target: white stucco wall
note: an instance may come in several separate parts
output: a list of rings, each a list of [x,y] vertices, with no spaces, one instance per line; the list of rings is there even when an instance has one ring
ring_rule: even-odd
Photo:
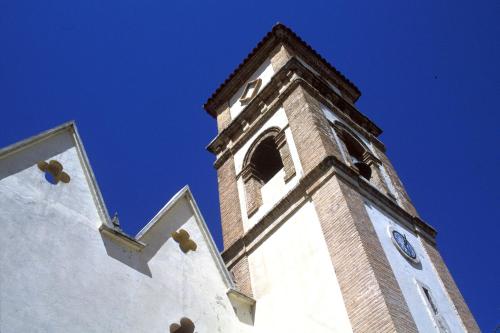
[[[439,332],[436,327],[429,308],[426,304],[417,284],[417,280],[429,287],[437,304],[439,311],[446,321],[452,333],[466,332],[463,327],[458,315],[451,301],[420,240],[415,234],[400,225],[396,219],[384,213],[374,205],[367,202],[365,205],[369,216],[374,226],[378,237],[407,303],[410,311],[417,325],[419,332]],[[421,265],[412,265],[409,261],[404,258],[395,246],[391,238],[388,229],[390,225],[396,230],[405,235],[414,248],[420,261]]]
[[[249,255],[249,263],[252,285],[257,303],[255,317],[255,327],[258,332],[312,332],[316,333],[327,332],[352,332],[342,296],[315,209],[312,202],[308,202],[301,207],[273,234],[254,251]]]
[[[261,91],[269,82],[274,74],[270,59],[266,59],[261,65],[251,76],[229,100],[230,113],[232,119],[235,119],[244,108],[246,105],[241,105],[240,99],[247,84],[249,82],[260,78],[262,81],[260,88]]]
[[[238,322],[226,293],[228,289],[208,243],[187,197],[180,197],[139,239],[147,245],[141,252],[128,248],[101,234],[98,229],[102,222],[72,134],[66,131],[58,135],[23,150],[0,158],[0,268],[0,333],[41,332],[168,332],[171,324],[179,321],[181,317],[188,317],[195,323],[197,332],[245,332],[248,326]],[[71,177],[70,183],[53,185],[47,182],[36,164],[39,160],[58,159]],[[195,252],[183,253],[176,242],[170,237],[170,233],[181,227],[187,230],[199,247]]]
[[[268,183],[263,186],[261,190],[263,202],[262,206],[249,219],[247,215],[246,204],[246,195],[243,180],[240,176],[237,181],[237,185],[241,212],[245,231],[251,228],[256,223],[297,184],[303,174],[303,170],[299,158],[290,128],[288,126],[288,120],[284,110],[282,107],[277,110],[273,116],[264,123],[261,127],[234,155],[235,169],[238,175],[243,167],[244,159],[251,145],[259,135],[270,128],[275,127],[281,129],[285,128],[285,134],[292,159],[295,167],[296,173],[289,181],[285,183],[284,178],[284,169],[277,173]]]

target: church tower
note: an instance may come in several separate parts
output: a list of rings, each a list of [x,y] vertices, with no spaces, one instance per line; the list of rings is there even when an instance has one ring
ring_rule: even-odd
[[[217,157],[214,165],[217,171],[224,245],[223,258],[241,292],[256,299],[253,327],[258,332],[480,332],[475,321],[436,247],[436,231],[420,218],[396,172],[386,155],[386,147],[379,139],[382,130],[358,110],[355,104],[361,93],[357,87],[286,26],[278,23],[263,39],[208,100],[204,106],[207,112],[217,120],[218,134],[207,147]]]

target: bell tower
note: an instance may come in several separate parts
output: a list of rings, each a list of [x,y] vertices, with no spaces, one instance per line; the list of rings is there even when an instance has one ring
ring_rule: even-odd
[[[277,23],[273,28],[207,101],[203,108],[217,120],[218,134],[207,147],[217,157],[214,165],[217,171],[224,245],[223,258],[241,292],[256,299],[254,323],[255,332],[480,332],[475,321],[436,247],[436,231],[420,218],[386,154],[386,147],[379,139],[382,130],[358,110],[355,104],[361,93],[357,87],[286,26]]]

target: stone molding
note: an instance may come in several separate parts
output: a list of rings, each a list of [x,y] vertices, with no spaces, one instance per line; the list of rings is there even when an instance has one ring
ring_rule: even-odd
[[[367,181],[360,177],[357,173],[334,156],[328,156],[307,174],[302,177],[297,185],[291,190],[275,205],[251,228],[234,241],[231,246],[227,247],[222,254],[223,259],[229,267],[233,266],[239,259],[242,256],[253,251],[260,243],[257,241],[269,237],[283,221],[279,222],[279,217],[286,216],[295,209],[297,209],[299,204],[305,200],[310,200],[311,196],[321,185],[325,181],[330,177],[334,175],[341,178],[353,186],[367,199],[371,201],[411,230],[417,234],[435,243],[436,232],[435,229],[421,219],[410,214]]]
[[[270,82],[264,87],[258,95],[254,97],[238,116],[223,128],[207,147],[209,151],[217,155],[217,159],[227,158],[228,150],[233,151],[239,149],[234,145],[240,141],[251,136],[253,128],[258,127],[256,123],[261,123],[270,118],[296,86],[301,85],[322,103],[334,110],[341,110],[338,114],[344,121],[361,133],[382,150],[385,151],[385,146],[376,138],[382,131],[343,97],[339,95],[322,79],[308,69],[297,58],[293,57],[272,77]],[[242,123],[250,124],[250,128],[245,131]],[[215,162],[216,169],[221,162]]]
[[[203,106],[210,115],[215,116],[215,111],[221,103],[227,100],[240,88],[262,63],[266,59],[273,53],[277,46],[282,45],[292,50],[303,58],[309,60],[309,62],[322,76],[327,77],[335,83],[341,91],[353,101],[357,100],[361,94],[359,90],[355,85],[290,29],[281,23],[277,23],[273,28],[258,44],[243,61],[216,90]]]

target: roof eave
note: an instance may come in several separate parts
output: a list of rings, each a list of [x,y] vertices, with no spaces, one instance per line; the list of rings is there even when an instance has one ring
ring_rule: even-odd
[[[360,97],[361,93],[359,89],[346,77],[325,59],[315,50],[294,32],[289,28],[283,24],[277,23],[272,30],[268,32],[254,48],[237,67],[215,91],[208,99],[202,107],[213,117],[216,118],[216,110],[223,101],[228,98],[227,94],[230,89],[230,83],[236,80],[241,80],[246,79],[246,74],[250,75],[248,68],[250,64],[261,56],[281,42],[285,42],[289,43],[289,40],[294,40],[304,47],[316,57],[325,65],[343,80],[345,84],[354,91],[353,98],[354,103]],[[259,65],[257,62],[252,68]]]

